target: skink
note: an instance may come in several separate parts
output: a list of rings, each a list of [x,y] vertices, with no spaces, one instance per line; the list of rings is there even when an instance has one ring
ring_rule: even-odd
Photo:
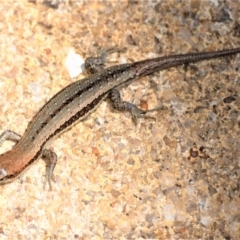
[[[56,154],[49,149],[49,142],[78,121],[80,121],[94,111],[103,100],[108,97],[112,99],[114,107],[120,110],[125,110],[130,111],[134,118],[145,115],[146,111],[141,110],[134,105],[121,100],[118,90],[124,86],[130,83],[134,80],[152,73],[180,65],[235,54],[240,52],[240,48],[236,48],[213,52],[192,53],[153,58],[128,64],[121,64],[104,69],[82,80],[77,81],[67,86],[50,99],[39,111],[31,121],[22,137],[11,131],[5,131],[0,137],[0,141],[8,139],[15,141],[16,145],[10,150],[0,155],[0,184],[8,183],[19,177],[24,172],[41,157],[46,161],[47,176],[47,180],[51,189],[51,181],[57,160]]]

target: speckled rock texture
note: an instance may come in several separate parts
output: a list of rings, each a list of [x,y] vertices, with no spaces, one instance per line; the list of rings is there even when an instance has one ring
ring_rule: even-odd
[[[45,172],[44,162],[40,159],[23,176],[12,183],[0,186],[0,239],[210,239],[240,239],[240,73],[240,54],[235,56],[172,68],[149,76],[135,82],[121,91],[123,98],[144,108],[151,108],[164,105],[165,110],[149,114],[156,119],[140,119],[135,126],[129,113],[120,113],[112,108],[108,102],[103,102],[93,114],[51,143],[51,147],[57,154],[59,159],[55,172],[56,181],[53,185],[53,192],[43,188]],[[58,1],[15,0],[17,1],[2,1],[0,5],[0,61],[0,131],[10,129],[22,135],[28,124],[41,106],[56,93],[70,83],[87,75],[85,72],[75,79],[70,78],[65,63],[68,54],[71,48],[82,57],[96,56],[101,48],[110,48],[117,45],[122,51],[110,57],[110,64],[130,62],[158,56],[191,52],[211,51],[240,46],[240,1],[203,1],[199,0],[179,1],[175,0],[165,1]],[[14,145],[6,141],[0,148],[2,154]]]

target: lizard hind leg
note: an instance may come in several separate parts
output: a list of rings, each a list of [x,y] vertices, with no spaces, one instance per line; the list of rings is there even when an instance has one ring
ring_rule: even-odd
[[[93,74],[101,71],[105,68],[103,66],[107,61],[107,59],[108,55],[113,54],[111,53],[122,51],[116,47],[118,46],[114,46],[114,47],[104,50],[105,49],[101,49],[97,57],[90,57],[85,60],[85,67],[88,72],[88,73]]]
[[[134,123],[137,124],[137,119],[140,118],[148,118],[155,119],[154,117],[148,116],[147,117],[146,113],[156,111],[158,111],[162,108],[158,107],[153,109],[147,110],[143,110],[139,108],[135,105],[131,103],[124,101],[122,101],[120,94],[120,92],[116,89],[112,89],[110,92],[109,97],[112,103],[114,108],[119,110],[122,111],[128,111],[131,113]]]

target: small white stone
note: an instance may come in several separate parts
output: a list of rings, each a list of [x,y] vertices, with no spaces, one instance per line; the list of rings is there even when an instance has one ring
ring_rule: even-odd
[[[71,78],[77,77],[84,69],[84,60],[80,55],[75,52],[73,48],[71,48],[68,53],[67,57],[65,61],[65,65]]]
[[[164,216],[166,220],[170,221],[174,221],[176,216],[176,209],[174,205],[172,204],[168,204],[164,206],[163,211]]]
[[[209,216],[202,216],[200,222],[201,220],[201,224],[207,227],[212,223],[212,218]]]

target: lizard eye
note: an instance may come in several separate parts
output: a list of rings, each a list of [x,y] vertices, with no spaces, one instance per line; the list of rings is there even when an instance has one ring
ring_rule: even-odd
[[[0,180],[4,178],[7,174],[8,173],[4,170],[6,169],[0,169]]]

